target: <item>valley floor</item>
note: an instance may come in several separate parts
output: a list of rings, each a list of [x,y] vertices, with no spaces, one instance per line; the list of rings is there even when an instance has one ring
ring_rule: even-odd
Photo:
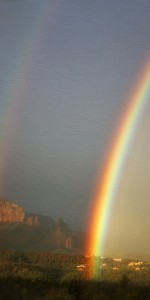
[[[150,266],[148,262],[126,260],[119,258],[95,258],[97,269],[94,279],[90,277],[90,270],[91,258],[86,256],[66,253],[35,252],[6,250],[0,250],[0,299],[5,300],[74,300],[110,300],[108,299],[115,300],[144,300],[150,300]]]

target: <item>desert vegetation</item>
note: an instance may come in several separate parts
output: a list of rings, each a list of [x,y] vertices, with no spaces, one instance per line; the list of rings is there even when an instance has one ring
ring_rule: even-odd
[[[84,255],[80,255],[65,253],[57,253],[29,251],[1,250],[0,253],[0,299],[29,300],[53,300],[51,299],[72,300],[81,299],[85,300],[92,299],[96,300],[123,299],[138,299],[136,300],[150,299],[150,266],[148,262],[143,262],[138,270],[136,268],[137,265],[131,265],[131,260],[123,260],[119,263],[110,258],[103,258],[103,260],[99,259],[99,272],[96,278],[90,278],[89,271],[90,257],[85,257]]]

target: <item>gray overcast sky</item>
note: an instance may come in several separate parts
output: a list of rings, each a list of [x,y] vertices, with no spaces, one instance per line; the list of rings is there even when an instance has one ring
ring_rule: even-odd
[[[61,216],[74,228],[86,228],[96,177],[101,167],[109,142],[113,135],[122,111],[143,67],[150,56],[150,1],[144,0],[122,1],[116,0],[68,1],[70,0],[46,1],[42,0],[32,1],[0,1],[0,163],[1,195],[23,206],[28,211],[49,215],[54,218]],[[150,149],[149,134],[150,122],[149,117],[150,107],[148,103],[131,148],[114,203],[110,229],[108,236],[108,251],[133,252],[149,252],[150,243],[147,239],[150,227],[149,214],[150,209],[149,194],[150,165],[149,161]]]

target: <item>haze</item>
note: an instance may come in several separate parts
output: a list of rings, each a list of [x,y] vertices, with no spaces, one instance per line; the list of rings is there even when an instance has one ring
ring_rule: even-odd
[[[150,20],[149,16],[150,2],[137,0],[129,1],[110,0],[76,1],[26,1],[1,1],[0,6],[0,113],[0,180],[1,196],[22,205],[26,211],[41,213],[55,218],[62,216],[73,229],[87,230],[87,221],[90,211],[96,178],[101,169],[108,146],[118,124],[118,120],[146,62],[150,57]],[[106,246],[107,253],[140,253],[148,254],[150,247],[149,236],[150,220],[149,216],[150,208],[150,203],[149,199],[150,191],[149,181],[150,177],[150,142],[149,138],[150,118],[150,106],[148,100],[131,147],[114,202]]]

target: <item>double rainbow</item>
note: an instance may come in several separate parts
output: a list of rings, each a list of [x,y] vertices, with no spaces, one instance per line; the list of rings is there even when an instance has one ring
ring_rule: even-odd
[[[87,245],[87,252],[92,256],[103,256],[104,254],[105,239],[110,218],[111,210],[116,192],[118,186],[122,171],[131,143],[139,122],[143,110],[149,98],[150,94],[150,64],[148,63],[140,79],[134,92],[129,99],[128,104],[124,113],[116,136],[111,146],[111,151],[110,155],[107,159],[106,164],[102,173],[102,179],[97,188],[96,197],[93,202],[94,206],[92,209],[92,219],[90,222],[90,232]],[[94,258],[92,268],[95,268]]]

